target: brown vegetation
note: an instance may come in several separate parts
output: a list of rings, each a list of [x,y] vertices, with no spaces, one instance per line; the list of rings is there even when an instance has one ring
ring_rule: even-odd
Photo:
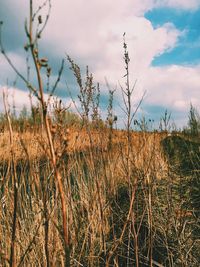
[[[81,106],[77,116],[68,112],[61,100],[55,102],[50,113],[50,102],[58,84],[64,67],[63,60],[55,84],[50,87],[49,80],[51,69],[46,58],[39,55],[38,43],[49,17],[49,11],[44,22],[39,12],[44,7],[51,8],[51,0],[46,0],[39,9],[33,10],[33,0],[30,0],[29,22],[25,24],[27,43],[24,48],[33,61],[37,86],[33,86],[27,78],[17,70],[3,48],[1,37],[0,42],[1,51],[10,65],[30,91],[31,114],[28,118],[24,115],[18,118],[10,113],[4,92],[5,116],[1,116],[0,151],[0,265],[13,267],[28,266],[86,266],[90,267],[153,266],[185,266],[198,267],[200,263],[199,245],[200,215],[199,207],[200,191],[200,180],[199,171],[200,161],[199,138],[199,124],[193,108],[191,109],[190,124],[189,138],[185,138],[183,134],[167,136],[169,118],[167,111],[161,121],[165,132],[148,131],[148,126],[145,120],[140,124],[135,117],[143,98],[133,110],[132,101],[135,85],[131,88],[129,78],[129,57],[124,35],[125,86],[121,86],[125,124],[124,130],[115,130],[116,117],[113,110],[113,100],[114,90],[109,89],[109,95],[106,121],[102,121],[99,109],[100,86],[93,83],[93,76],[86,67],[86,76],[84,81],[79,67],[71,58],[67,57],[71,69],[75,76],[79,90],[78,98]],[[49,94],[47,101],[44,97],[44,83],[42,69],[46,70],[47,85]],[[133,132],[133,122],[140,126],[140,132]],[[38,106],[33,106],[32,101],[33,94],[38,101]]]

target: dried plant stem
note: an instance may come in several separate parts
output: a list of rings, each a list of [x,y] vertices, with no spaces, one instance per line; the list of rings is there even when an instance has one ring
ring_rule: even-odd
[[[65,265],[66,267],[70,267],[70,248],[71,246],[68,232],[69,230],[67,224],[68,226],[67,219],[67,213],[65,201],[65,196],[63,188],[62,179],[62,178],[58,170],[56,168],[55,173],[56,171],[56,175],[58,186],[61,202],[62,211],[63,229],[64,238],[65,252]]]
[[[135,199],[135,197],[137,189],[137,182],[135,182],[132,192],[130,203],[128,214],[125,222],[123,226],[123,228],[120,237],[114,245],[109,254],[109,256],[106,262],[106,267],[109,267],[110,261],[112,256],[117,249],[118,247],[122,242],[125,232],[130,221],[131,216],[133,213],[133,211],[132,211]],[[139,260],[137,262],[138,255],[139,254],[137,252],[136,255],[136,266],[139,266],[137,263],[139,264]],[[136,251],[138,252],[138,247],[138,246],[136,246]]]
[[[37,78],[38,83],[40,100],[42,111],[42,120],[44,124],[49,146],[51,158],[51,160],[54,170],[56,179],[58,186],[59,196],[60,194],[62,212],[63,226],[64,241],[65,249],[65,266],[69,267],[70,265],[70,245],[68,232],[67,221],[67,216],[65,196],[62,182],[62,178],[58,168],[57,160],[53,143],[52,134],[51,134],[49,122],[47,114],[47,106],[44,99],[44,93],[42,80],[40,70],[40,65],[34,52],[33,33],[32,34],[33,16],[33,2],[34,1],[30,0],[30,11],[29,32],[28,37],[31,50],[32,57],[34,62]],[[48,249],[48,245],[46,245],[46,250],[49,250]],[[46,251],[46,256],[50,254]]]
[[[10,265],[11,267],[15,267],[16,266],[15,247],[16,232],[17,222],[17,215],[18,197],[18,191],[17,178],[15,165],[15,161],[13,145],[13,133],[11,121],[9,114],[8,108],[7,107],[5,91],[3,93],[3,99],[5,112],[8,123],[9,129],[10,144],[11,150],[10,148],[11,158],[11,166],[13,178],[14,194],[14,206],[13,210],[12,229],[11,243],[10,254]]]

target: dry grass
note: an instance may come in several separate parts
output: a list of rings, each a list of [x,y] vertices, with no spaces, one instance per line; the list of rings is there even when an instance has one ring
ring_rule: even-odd
[[[161,141],[166,137],[166,133],[131,132],[131,143],[127,144],[127,131],[114,130],[112,134],[112,142],[110,147],[109,129],[88,131],[84,129],[80,130],[73,128],[52,133],[57,153],[61,150],[62,142],[67,142],[64,152],[60,158],[58,167],[61,174],[65,196],[65,203],[67,210],[67,220],[71,245],[71,266],[133,266],[135,261],[135,240],[138,239],[139,257],[141,264],[148,263],[148,249],[152,248],[153,259],[158,262],[169,265],[171,252],[176,248],[166,248],[169,241],[167,236],[174,228],[180,232],[181,222],[189,219],[175,215],[181,206],[176,194],[170,191],[174,175],[169,172],[168,164],[164,156]],[[52,167],[45,150],[47,141],[45,134],[33,133],[27,130],[22,133],[14,133],[14,155],[18,186],[17,187],[18,198],[15,252],[17,266],[46,266],[48,257],[49,266],[65,266],[65,255],[63,247],[63,237],[61,215],[61,205]],[[0,182],[1,192],[0,234],[1,236],[0,255],[2,266],[8,266],[9,261],[12,230],[12,220],[14,205],[13,171],[10,164],[11,160],[8,142],[8,132],[3,132],[0,138],[1,178]],[[180,244],[178,258],[180,262],[184,248]],[[190,259],[182,259],[183,262],[194,262],[193,254]],[[185,243],[188,247],[192,246],[192,241],[187,239]],[[137,234],[133,234],[139,224],[141,228]],[[128,145],[130,146],[128,162],[127,157]],[[170,199],[174,199],[173,206]],[[184,231],[188,231],[186,225]],[[159,253],[165,253],[161,257]],[[151,231],[153,236],[148,235]],[[149,243],[152,238],[153,244]],[[190,220],[194,220],[194,215]]]
[[[108,267],[133,266],[164,266],[168,267],[181,266],[200,267],[199,240],[199,165],[199,151],[195,148],[188,150],[191,142],[182,139],[175,143],[172,138],[165,140],[166,133],[148,132],[132,132],[133,120],[142,102],[144,95],[134,110],[132,106],[132,99],[136,83],[132,86],[130,82],[128,50],[124,33],[123,38],[125,73],[124,77],[125,81],[121,88],[126,127],[125,131],[113,130],[116,119],[113,109],[113,99],[114,91],[108,85],[109,91],[107,114],[107,120],[103,122],[99,113],[100,89],[99,84],[94,85],[93,77],[87,66],[85,79],[83,78],[81,69],[68,55],[67,58],[79,89],[78,98],[81,106],[78,116],[67,112],[68,108],[64,106],[61,100],[55,99],[51,110],[51,101],[60,80],[64,66],[64,60],[62,61],[55,84],[50,84],[51,68],[48,59],[43,57],[38,49],[38,44],[49,18],[52,1],[46,0],[41,7],[34,9],[33,0],[29,0],[29,18],[25,23],[26,41],[25,49],[32,60],[37,82],[36,88],[14,65],[4,49],[0,34],[0,45],[1,51],[8,63],[30,91],[30,99],[32,104],[32,94],[38,99],[38,107],[31,105],[32,115],[19,118],[12,117],[5,92],[4,97],[5,119],[2,115],[3,128],[7,127],[10,131],[3,131],[0,136],[0,267],[39,266],[66,266]],[[162,120],[165,131],[169,123],[170,116],[166,112]],[[47,7],[46,19],[41,19],[40,10]],[[47,102],[44,96],[46,81],[48,86],[49,97]],[[146,129],[146,121],[140,122],[136,121],[140,129]],[[182,163],[186,163],[191,169],[186,174]],[[166,144],[165,154],[161,143],[164,139]],[[79,126],[67,129],[64,124]],[[184,153],[189,157],[189,161],[184,161]],[[182,168],[177,169],[174,158]],[[188,142],[186,147],[181,145]],[[192,161],[197,162],[196,166]]]
[[[101,149],[106,152],[109,140],[109,129],[99,130],[93,130],[88,133],[85,129],[80,130],[73,128],[67,128],[60,138],[60,132],[57,138],[58,147],[61,138],[65,137],[68,143],[66,151],[68,153],[79,152],[83,152],[88,150],[88,148],[92,147],[97,149]],[[28,130],[22,133],[15,132],[13,133],[14,141],[14,150],[16,159],[24,159],[25,155],[24,149],[26,148],[30,159],[38,158],[44,156],[44,152],[41,146],[42,141],[45,144],[47,141],[45,133],[30,131]],[[140,155],[140,161],[141,159],[141,153],[145,157],[144,152],[146,156],[151,154],[151,150],[154,149],[157,155],[160,157],[162,153],[162,149],[160,145],[161,140],[165,138],[168,135],[166,133],[132,132],[131,136],[132,142],[132,147],[134,150],[135,154]],[[0,160],[8,160],[10,157],[10,152],[8,140],[9,138],[9,132],[5,131],[0,134]],[[126,149],[127,143],[127,139],[126,132],[122,130],[114,130],[112,136],[112,145],[116,148],[122,149]]]

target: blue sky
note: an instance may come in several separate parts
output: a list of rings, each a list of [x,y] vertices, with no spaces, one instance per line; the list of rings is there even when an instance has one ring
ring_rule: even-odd
[[[191,65],[200,63],[200,9],[194,10],[195,11],[187,10],[182,10],[170,8],[166,8],[157,8],[147,12],[145,15],[146,18],[151,21],[153,26],[156,28],[164,24],[169,22],[174,24],[177,29],[184,32],[183,36],[180,37],[178,45],[173,49],[171,51],[167,52],[162,55],[155,58],[152,63],[153,66],[157,66],[173,64],[186,64]]]
[[[102,97],[102,113],[106,113],[108,89],[105,83],[106,76],[111,88],[116,88],[115,97],[115,111],[122,122],[125,116],[120,108],[123,104],[119,84],[124,86],[125,82],[123,77],[125,72],[123,58],[123,33],[126,32],[126,39],[131,60],[130,65],[130,81],[132,85],[137,78],[137,86],[132,99],[133,110],[137,105],[145,91],[146,93],[143,103],[137,114],[139,117],[144,116],[153,119],[158,123],[159,119],[167,108],[172,114],[172,118],[178,126],[186,125],[188,111],[191,103],[199,109],[200,105],[200,0],[116,0],[113,6],[113,0],[75,0],[51,0],[52,4],[50,19],[40,42],[40,53],[42,57],[48,57],[52,70],[52,83],[56,78],[61,60],[68,54],[80,65],[84,73],[87,64],[93,73],[95,81],[100,82]],[[25,43],[24,22],[28,15],[28,0],[17,1],[9,0],[1,0],[0,19],[4,21],[3,32],[3,40],[7,52],[15,65],[22,73],[26,75],[26,54],[23,48]],[[22,82],[18,79],[17,83],[13,89],[13,80],[17,78],[1,54],[0,57],[0,106],[2,111],[2,91],[9,79],[8,93],[11,100],[13,93],[18,111],[24,105],[28,105],[28,93]],[[62,79],[56,94],[68,104],[72,102],[66,88],[67,83],[78,106],[78,88],[69,68],[69,64],[65,60],[65,67]],[[40,0],[34,0],[34,9],[41,2]],[[36,84],[34,72],[32,67],[32,81]],[[42,10],[41,15],[45,16],[46,10]],[[46,83],[44,74],[44,84]]]

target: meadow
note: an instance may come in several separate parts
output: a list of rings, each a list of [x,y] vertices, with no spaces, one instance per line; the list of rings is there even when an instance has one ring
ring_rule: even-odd
[[[64,203],[67,210],[66,219],[70,251],[70,266],[199,266],[199,260],[199,142],[181,133],[169,134],[165,132],[131,131],[128,136],[126,130],[117,130],[104,126],[94,129],[93,125],[87,126],[58,126],[54,124],[51,128],[57,162],[56,167],[61,175],[64,195]],[[55,174],[49,155],[48,139],[45,133],[29,127],[17,130],[17,122],[13,133],[13,147],[9,142],[9,132],[6,126],[0,137],[1,179],[1,211],[0,218],[1,246],[0,250],[1,266],[66,266],[66,257],[63,237],[62,210]]]
[[[69,110],[60,99],[54,97],[66,61],[62,62],[55,84],[50,85],[51,69],[47,58],[41,57],[38,43],[41,37],[49,16],[43,22],[39,13],[43,6],[34,12],[32,0],[30,0],[30,16],[25,25],[27,43],[24,48],[32,60],[35,72],[36,86],[16,68],[7,54],[0,37],[1,51],[8,63],[22,81],[30,94],[30,111],[24,109],[17,115],[9,104],[5,91],[3,96],[5,112],[0,116],[0,266],[18,267],[23,266],[62,266],[107,267],[111,266],[122,267],[128,266],[187,267],[200,267],[200,261],[200,137],[200,122],[198,111],[191,105],[188,124],[184,130],[170,131],[170,116],[166,113],[161,119],[159,129],[155,130],[144,120],[138,120],[136,115],[143,100],[143,96],[135,109],[132,105],[134,94],[134,86],[130,87],[129,58],[125,35],[123,45],[124,49],[125,85],[121,87],[124,116],[124,129],[117,129],[117,118],[113,108],[114,90],[109,88],[107,118],[103,119],[100,113],[100,85],[94,83],[93,77],[87,66],[84,78],[79,66],[68,56],[66,60],[76,80],[79,91],[78,96],[80,109],[75,113]],[[37,104],[33,104],[33,98],[37,99]],[[44,6],[48,5],[51,1],[45,1]]]

